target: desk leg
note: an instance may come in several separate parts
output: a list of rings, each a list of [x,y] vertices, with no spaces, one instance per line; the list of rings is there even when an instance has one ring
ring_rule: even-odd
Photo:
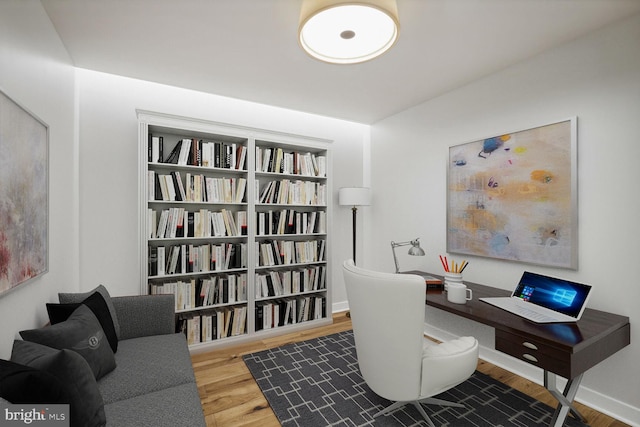
[[[578,390],[583,374],[581,374],[574,378],[568,381],[563,393],[558,390],[556,384],[556,374],[544,370],[544,384],[548,391],[557,399],[559,403],[549,425],[551,427],[560,427],[563,425],[567,415],[571,412],[575,417],[581,421],[586,423],[586,419],[582,416],[574,406],[573,401]]]

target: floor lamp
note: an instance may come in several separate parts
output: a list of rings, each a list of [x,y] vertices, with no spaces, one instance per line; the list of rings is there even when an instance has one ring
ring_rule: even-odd
[[[352,206],[352,228],[353,250],[353,257],[354,265],[356,262],[356,228],[357,206],[367,206],[371,204],[371,193],[370,188],[364,187],[344,187],[339,189],[339,204],[345,206]]]

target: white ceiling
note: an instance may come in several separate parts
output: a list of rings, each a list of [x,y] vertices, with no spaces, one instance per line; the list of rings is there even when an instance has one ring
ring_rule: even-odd
[[[391,50],[378,59],[358,65],[329,65],[308,57],[297,44],[297,30],[301,0],[40,0],[76,66],[261,103],[364,123],[372,123],[588,33],[608,24],[640,12],[640,0],[397,0],[401,25],[399,41]]]

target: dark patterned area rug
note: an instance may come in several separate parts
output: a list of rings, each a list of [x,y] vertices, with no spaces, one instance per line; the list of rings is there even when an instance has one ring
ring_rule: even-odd
[[[372,415],[390,405],[389,401],[378,396],[367,386],[360,374],[356,357],[352,330],[250,354],[242,357],[282,425],[306,427],[345,426],[423,426],[427,424],[412,405],[405,406],[388,415],[372,419]],[[425,409],[436,426],[464,427],[469,426],[492,427],[547,426],[553,413],[553,409],[477,371],[469,380],[436,397],[464,404],[466,408],[447,408],[426,404]],[[569,417],[564,426],[585,427],[583,423]]]

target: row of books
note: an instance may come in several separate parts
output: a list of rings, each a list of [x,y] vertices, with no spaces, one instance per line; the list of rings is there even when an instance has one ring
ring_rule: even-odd
[[[255,295],[256,299],[279,296],[284,296],[303,292],[307,292],[326,289],[326,266],[314,266],[310,267],[291,270],[271,271],[262,273],[256,273],[255,278]]]
[[[173,164],[245,170],[247,149],[245,145],[234,143],[206,141],[193,138],[185,138],[179,139],[174,147],[169,153],[165,153],[164,137],[151,134],[149,134],[148,155],[148,161],[151,163],[168,163]]]
[[[259,180],[255,180],[256,186],[256,203],[273,204],[307,205],[324,206],[327,202],[327,193],[326,184],[317,182],[310,181],[282,179],[270,181],[260,190]]]
[[[247,301],[247,273],[241,273],[239,274],[215,275],[204,278],[193,278],[189,280],[182,280],[160,283],[151,283],[149,286],[150,290],[150,294],[173,294],[175,297],[175,311],[188,310],[222,304],[230,304]]]
[[[256,172],[271,172],[307,176],[326,177],[326,156],[318,155],[310,153],[286,152],[281,148],[270,148],[256,147],[256,159],[255,168]]]
[[[325,260],[325,252],[326,242],[323,238],[318,240],[302,241],[268,240],[260,242],[256,246],[256,267],[266,266],[287,265],[293,264],[317,262]]]
[[[194,315],[179,315],[176,321],[176,332],[181,332],[186,335],[188,344],[191,345],[229,337],[241,335],[246,333],[247,311],[247,306],[238,306],[234,307],[216,309]]]
[[[152,239],[157,238],[197,237],[218,237],[247,235],[247,211],[234,212],[224,209],[220,211],[210,211],[206,209],[202,209],[193,212],[181,207],[175,207],[160,211],[148,208],[148,225],[147,236]]]
[[[255,329],[256,331],[269,329],[308,321],[321,319],[326,317],[326,298],[319,296],[309,296],[305,297],[294,297],[257,303],[255,309]]]
[[[148,201],[176,201],[222,203],[241,203],[245,200],[247,178],[218,178],[192,174],[188,171],[183,182],[180,171],[173,171],[168,174],[160,174],[152,170],[148,170]]]
[[[238,243],[206,244],[199,245],[187,244],[161,246],[149,246],[148,260],[149,258],[148,272],[149,276],[159,276],[214,271],[223,271],[231,269],[247,267],[247,243],[242,242]]]
[[[257,228],[259,236],[286,234],[313,234],[315,233],[326,234],[326,211],[320,211],[304,212],[291,209],[283,209],[278,211],[270,210],[266,212],[258,212],[257,217]]]

